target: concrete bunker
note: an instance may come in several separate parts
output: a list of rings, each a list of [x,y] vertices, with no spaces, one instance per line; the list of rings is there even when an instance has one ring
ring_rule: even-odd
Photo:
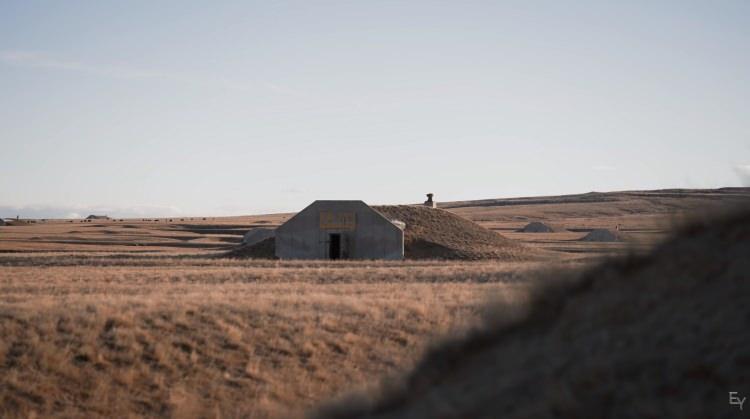
[[[281,259],[382,259],[399,260],[404,258],[404,239],[403,224],[389,219],[363,202],[356,200],[317,200],[276,229],[275,241],[275,255]]]

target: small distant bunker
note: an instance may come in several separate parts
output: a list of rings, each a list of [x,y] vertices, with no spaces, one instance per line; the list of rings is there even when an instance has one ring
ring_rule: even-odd
[[[317,200],[276,229],[275,242],[275,255],[281,259],[382,259],[399,260],[404,258],[404,234],[402,226],[390,220],[363,202],[356,200]]]
[[[522,228],[518,230],[518,232],[531,233],[549,233],[554,232],[554,229],[550,226],[541,222],[536,221],[528,224]]]
[[[431,208],[436,208],[436,204],[434,200],[433,199],[434,194],[432,193],[427,193],[426,196],[427,196],[427,200],[425,201],[423,205],[428,207]]]

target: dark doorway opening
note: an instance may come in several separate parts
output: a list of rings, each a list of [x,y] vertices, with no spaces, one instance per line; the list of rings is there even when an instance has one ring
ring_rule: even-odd
[[[336,260],[340,258],[341,252],[341,234],[330,234],[329,239],[329,258],[332,260]]]

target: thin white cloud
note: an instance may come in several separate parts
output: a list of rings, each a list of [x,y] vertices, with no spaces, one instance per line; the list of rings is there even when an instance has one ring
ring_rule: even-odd
[[[52,69],[77,72],[97,76],[125,80],[135,80],[156,79],[165,80],[178,83],[247,92],[255,92],[263,90],[279,94],[295,94],[295,89],[272,82],[251,83],[240,81],[214,77],[207,78],[175,73],[146,70],[123,66],[112,66],[96,64],[61,58],[43,53],[31,51],[3,50],[0,54],[0,62],[10,65],[29,68]]]
[[[179,208],[174,206],[142,205],[123,207],[100,205],[73,205],[67,206],[45,205],[11,206],[13,205],[0,205],[0,218],[14,218],[18,216],[22,218],[40,219],[45,218],[81,218],[90,214],[103,215],[108,215],[112,217],[125,218],[184,216],[184,212]]]
[[[595,165],[591,167],[592,170],[599,171],[612,171],[616,170],[616,167],[609,165]]]
[[[75,61],[56,58],[48,55],[35,52],[25,51],[0,51],[0,60],[5,63],[23,67],[57,69],[80,72],[100,76],[123,79],[135,79],[158,78],[163,76],[157,73],[137,70],[130,68],[91,65]]]

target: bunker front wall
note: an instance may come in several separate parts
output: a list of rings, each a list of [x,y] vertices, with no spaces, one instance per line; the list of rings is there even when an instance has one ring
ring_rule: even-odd
[[[305,209],[288,222],[277,229],[276,236],[276,256],[282,259],[330,259],[331,243],[331,234],[340,234],[340,259],[385,259],[398,260],[403,259],[404,251],[403,231],[365,204],[359,201],[326,203],[318,201]]]

